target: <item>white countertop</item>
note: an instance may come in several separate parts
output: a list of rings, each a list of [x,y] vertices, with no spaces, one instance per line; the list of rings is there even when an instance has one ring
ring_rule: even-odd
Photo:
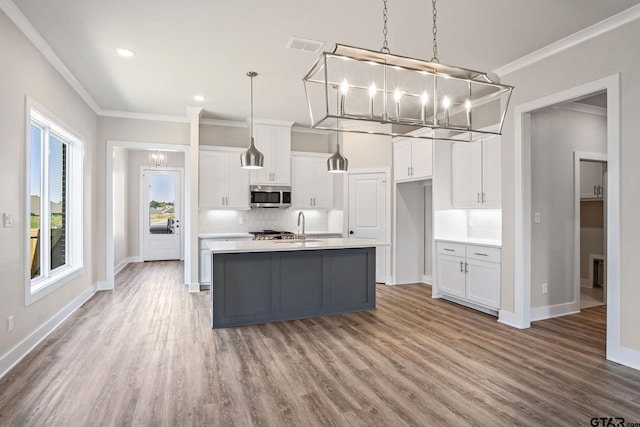
[[[454,238],[445,239],[441,238],[436,238],[435,241],[449,242],[453,243],[468,244],[486,246],[492,247],[501,248],[501,241],[499,240],[486,239],[468,238],[462,238],[458,239]]]
[[[239,232],[237,233],[203,233],[197,236],[201,239],[217,239],[238,238],[253,238],[252,234],[244,232]]]
[[[229,241],[211,242],[207,245],[213,254],[220,253],[237,253],[260,252],[295,251],[306,250],[342,249],[355,248],[361,248],[381,246],[385,246],[388,244],[371,239],[356,239],[334,238],[326,239],[308,239],[304,242],[300,241],[276,240]]]

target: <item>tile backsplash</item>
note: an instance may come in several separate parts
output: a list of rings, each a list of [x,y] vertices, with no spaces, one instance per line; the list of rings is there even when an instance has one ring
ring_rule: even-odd
[[[293,209],[253,209],[244,211],[224,210],[199,211],[199,233],[221,233],[257,231],[267,229],[298,232],[297,221],[299,210]],[[304,210],[306,231],[332,231],[341,232],[342,211]]]
[[[468,223],[468,237],[473,238],[495,240],[501,241],[502,221],[502,210],[484,209],[477,209],[475,210],[469,210],[467,219]]]

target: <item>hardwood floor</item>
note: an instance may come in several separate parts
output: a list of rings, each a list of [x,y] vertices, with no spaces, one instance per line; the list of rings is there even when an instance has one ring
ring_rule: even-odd
[[[130,264],[117,277],[116,291],[98,293],[0,381],[0,426],[212,426],[409,425],[441,426],[450,425],[590,425],[591,417],[624,417],[626,421],[640,423],[640,372],[605,360],[605,307],[592,308],[576,315],[535,323],[531,329],[522,331],[499,324],[493,317],[430,297],[430,288],[424,284],[377,288],[378,310],[369,312],[217,330],[210,329],[210,293],[189,294],[181,283],[182,265],[177,262]]]

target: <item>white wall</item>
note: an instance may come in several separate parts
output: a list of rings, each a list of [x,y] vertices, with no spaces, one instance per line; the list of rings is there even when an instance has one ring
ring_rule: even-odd
[[[0,130],[1,134],[0,179],[4,184],[0,188],[1,211],[14,217],[13,227],[0,229],[0,325],[0,359],[19,343],[30,336],[47,321],[95,284],[95,228],[100,219],[96,207],[97,184],[96,115],[3,12],[0,12],[0,49],[3,59],[0,69]],[[25,99],[27,95],[52,113],[82,138],[84,153],[83,201],[84,253],[84,267],[80,275],[26,308],[25,303],[26,262],[25,249],[28,224],[26,220],[25,160]],[[7,333],[6,322],[9,315],[14,315],[15,329]]]
[[[606,153],[607,128],[605,116],[582,113],[568,110],[551,108],[532,114],[531,121],[531,194],[532,212],[540,212],[542,221],[538,224],[532,224],[531,259],[532,274],[531,297],[532,307],[537,307],[569,303],[574,299],[574,215],[574,151],[583,151],[597,153]],[[542,283],[548,283],[548,294],[542,294]]]
[[[515,193],[514,110],[519,105],[618,73],[621,78],[620,104],[621,112],[621,128],[620,149],[622,154],[620,168],[621,192],[620,293],[621,308],[620,315],[621,326],[620,344],[630,349],[640,351],[640,336],[637,332],[637,326],[640,322],[640,288],[637,284],[637,261],[640,257],[640,247],[637,243],[640,236],[640,223],[637,219],[637,213],[640,208],[640,192],[636,191],[635,185],[640,179],[640,171],[637,165],[640,158],[640,128],[637,124],[640,113],[640,62],[637,56],[637,42],[640,38],[640,21],[634,21],[625,25],[503,76],[502,81],[515,87],[503,130],[502,158],[503,242],[502,298],[503,310],[513,312],[515,286],[522,287],[523,283],[515,283]]]

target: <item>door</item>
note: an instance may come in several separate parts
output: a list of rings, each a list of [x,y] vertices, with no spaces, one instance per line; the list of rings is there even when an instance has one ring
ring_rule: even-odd
[[[348,220],[349,238],[355,238],[374,239],[381,242],[386,242],[386,229],[387,225],[386,210],[386,176],[384,172],[377,172],[373,173],[349,173],[348,201],[349,209]],[[386,283],[387,246],[376,247],[376,282]]]
[[[483,207],[488,208],[501,209],[501,186],[502,182],[501,173],[501,137],[494,137],[483,141],[483,152],[482,156],[483,160],[482,172],[483,182],[482,188],[483,196]]]
[[[199,153],[199,208],[205,208],[214,209],[226,207],[227,187],[225,153],[219,152],[205,152],[203,151]],[[240,163],[239,154],[236,162]]]
[[[411,170],[412,142],[407,138],[395,140],[393,144],[394,163],[394,178],[396,181],[409,179],[411,176]]]
[[[443,254],[437,254],[437,285],[438,291],[461,298],[466,298],[466,269],[465,258]]]
[[[143,205],[141,210],[142,218],[143,260],[181,260],[181,235],[180,231],[181,213],[181,170],[168,170],[142,169],[142,191]]]
[[[482,142],[467,143],[459,142],[452,145],[452,202],[454,208],[473,208],[481,205],[482,189]]]
[[[433,140],[428,140],[419,139],[412,141],[412,178],[416,179],[419,178],[431,178],[433,175],[433,161],[432,163],[433,156],[432,152],[433,148]]]

